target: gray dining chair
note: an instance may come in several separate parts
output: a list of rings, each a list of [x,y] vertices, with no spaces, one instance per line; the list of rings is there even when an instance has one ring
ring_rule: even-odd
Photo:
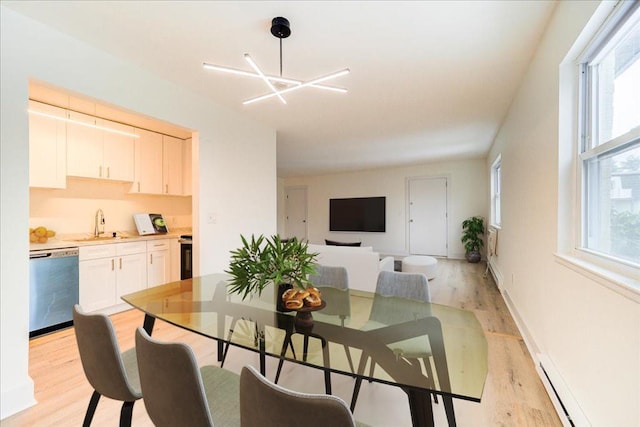
[[[83,369],[86,377],[94,390],[87,409],[83,423],[84,427],[90,426],[101,396],[123,402],[120,415],[120,426],[130,426],[134,402],[142,397],[137,365],[136,352],[135,347],[122,353],[121,354],[112,323],[105,314],[87,314],[76,304],[73,308],[73,320],[77,344]]]
[[[416,316],[422,317],[431,315],[429,306],[421,304],[423,302],[430,302],[430,296],[427,277],[423,274],[406,273],[391,271],[381,271],[378,276],[375,294],[369,319],[362,329],[369,330],[393,324],[414,320]],[[388,344],[397,357],[402,357],[410,361],[417,367],[422,359],[430,384],[434,384],[433,375],[430,362],[431,350],[428,342],[422,336]],[[357,376],[350,408],[354,411],[362,380],[361,376]],[[361,356],[358,372],[362,374],[367,361],[371,356],[364,351]],[[407,310],[406,303],[399,299],[419,301],[421,303],[413,305],[411,310]],[[371,358],[369,376],[373,378],[376,362]]]
[[[199,368],[195,357],[190,347],[183,343],[167,343],[158,341],[148,335],[140,326],[136,331],[136,346],[141,385],[144,396],[144,403],[148,414],[155,426],[164,427],[188,426],[192,427],[219,426],[238,426],[240,422],[239,403],[239,376],[216,366],[204,366]]]
[[[240,427],[294,427],[298,426],[313,427],[355,427],[356,423],[351,412],[345,402],[337,396],[322,394],[311,394],[298,392],[287,389],[269,381],[254,368],[250,366],[244,366],[241,372],[240,379]]]

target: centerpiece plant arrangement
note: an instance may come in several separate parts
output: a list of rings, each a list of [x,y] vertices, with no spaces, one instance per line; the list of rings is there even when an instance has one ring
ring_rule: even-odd
[[[466,258],[468,262],[473,263],[479,262],[481,258],[480,249],[483,245],[482,237],[484,233],[484,221],[482,217],[474,216],[463,221],[462,224],[463,233],[461,239],[466,251]]]
[[[284,240],[277,235],[269,237],[252,235],[249,240],[241,234],[242,246],[232,251],[229,267],[225,272],[231,276],[228,284],[230,293],[238,294],[244,299],[256,293],[260,296],[265,288],[272,284],[277,286],[276,306],[278,310],[283,311],[321,304],[320,294],[312,285],[309,276],[316,272],[316,253],[308,253],[308,243],[293,238]]]

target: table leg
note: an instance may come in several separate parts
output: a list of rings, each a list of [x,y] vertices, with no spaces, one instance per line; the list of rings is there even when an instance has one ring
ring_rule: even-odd
[[[151,336],[152,334],[153,329],[155,321],[155,317],[148,315],[150,314],[145,314],[145,316],[143,324],[143,328],[148,335]]]
[[[260,338],[259,341],[259,351],[260,367],[260,371],[263,376],[266,376],[266,357],[265,342],[264,338]]]
[[[218,362],[222,362],[224,358],[224,352],[225,354],[224,347],[224,342],[221,340],[217,340],[217,358]]]
[[[433,411],[429,392],[425,391],[420,391],[412,389],[406,389],[408,396],[409,404],[411,413],[412,423],[413,427],[434,427]]]

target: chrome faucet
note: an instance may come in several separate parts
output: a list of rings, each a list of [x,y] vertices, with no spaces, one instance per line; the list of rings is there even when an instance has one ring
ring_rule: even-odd
[[[94,237],[98,237],[101,236],[99,235],[104,233],[105,218],[102,210],[98,209],[95,216],[95,222]],[[99,229],[102,228],[102,230]]]

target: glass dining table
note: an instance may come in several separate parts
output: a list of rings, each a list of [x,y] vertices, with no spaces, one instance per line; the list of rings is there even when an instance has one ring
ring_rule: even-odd
[[[276,293],[274,287],[268,287],[260,294],[243,299],[237,295],[228,293],[228,276],[221,272],[169,283],[122,296],[124,301],[145,313],[143,328],[151,334],[156,319],[216,340],[218,345],[218,361],[222,360],[229,346],[240,347],[259,354],[260,371],[265,374],[267,356],[279,359],[277,376],[284,362],[297,363],[324,371],[325,391],[331,394],[331,373],[346,375],[356,379],[356,390],[362,381],[378,382],[401,388],[407,394],[413,426],[434,426],[431,398],[443,400],[449,426],[456,426],[453,399],[463,399],[480,403],[487,374],[487,342],[482,328],[473,312],[437,304],[384,296],[368,292],[321,287],[323,307],[318,309],[284,312],[276,310]]]

